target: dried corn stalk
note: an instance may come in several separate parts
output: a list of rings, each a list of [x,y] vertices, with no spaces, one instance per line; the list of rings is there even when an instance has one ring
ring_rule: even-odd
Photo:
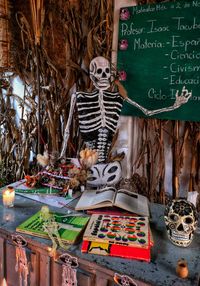
[[[102,55],[111,58],[113,1],[93,1],[92,10],[90,1],[37,1],[31,0],[27,2],[17,0],[11,2],[11,50],[14,60],[14,72],[20,76],[24,84],[24,90],[20,96],[14,95],[12,90],[3,91],[1,98],[1,112],[0,116],[2,132],[0,138],[0,154],[1,162],[6,170],[5,177],[9,173],[16,174],[15,180],[24,176],[30,170],[30,153],[37,154],[37,142],[41,142],[41,151],[47,148],[49,152],[59,152],[62,144],[63,134],[67,120],[71,93],[76,89],[90,89],[90,82],[87,70],[92,56]],[[75,112],[72,125],[69,144],[67,152],[67,156],[75,156],[81,145]],[[14,101],[20,105],[21,115],[14,114]]]
[[[10,41],[9,24],[9,20],[10,16],[9,9],[8,1],[6,0],[0,0],[0,52],[0,68],[3,72],[3,69],[7,68],[7,69],[11,67],[10,48]]]

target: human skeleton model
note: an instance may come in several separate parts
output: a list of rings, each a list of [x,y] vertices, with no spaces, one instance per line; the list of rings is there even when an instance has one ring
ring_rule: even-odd
[[[41,210],[41,221],[43,222],[43,226],[42,226],[45,232],[47,233],[53,244],[52,247],[52,253],[57,249],[58,245],[64,249],[66,248],[64,244],[62,242],[58,231],[60,227],[59,223],[56,222],[54,216],[49,212],[49,208],[47,206],[43,206]]]
[[[191,91],[190,93],[183,87],[181,95],[179,95],[177,90],[175,103],[172,106],[150,111],[140,105],[126,96],[125,98],[118,92],[113,92],[109,91],[111,75],[111,70],[109,61],[103,57],[96,57],[91,61],[89,69],[90,69],[90,77],[96,89],[91,92],[78,92],[72,95],[69,117],[64,134],[63,146],[60,157],[63,157],[65,153],[69,136],[69,130],[72,119],[73,111],[76,102],[78,113],[80,132],[83,140],[88,148],[97,150],[98,154],[98,162],[101,163],[106,161],[113,137],[117,129],[118,122],[124,100],[141,110],[145,115],[150,116],[160,113],[174,110],[178,108],[183,104],[187,103],[189,98],[191,97]]]

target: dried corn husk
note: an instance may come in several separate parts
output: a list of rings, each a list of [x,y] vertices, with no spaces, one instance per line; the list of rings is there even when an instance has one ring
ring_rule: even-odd
[[[0,70],[12,68],[11,67],[10,47],[10,40],[9,25],[9,21],[10,15],[8,1],[4,0],[0,0],[0,52],[1,50],[0,57]]]

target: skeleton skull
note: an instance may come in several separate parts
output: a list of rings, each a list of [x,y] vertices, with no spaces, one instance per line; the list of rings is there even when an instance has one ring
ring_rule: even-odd
[[[90,77],[95,87],[100,90],[107,90],[110,86],[110,76],[111,78],[110,64],[108,60],[103,57],[95,57],[90,63],[90,68],[89,66],[90,72]]]
[[[102,163],[103,164],[97,164],[93,166],[90,170],[90,174],[87,181],[88,186],[92,186],[96,187],[105,185],[110,186],[116,184],[121,178],[121,172],[122,172],[120,163],[117,161],[114,162],[106,164]]]
[[[197,212],[193,204],[190,202],[184,199],[179,199],[177,200],[172,200],[168,205],[165,210],[165,222],[168,236],[172,243],[178,246],[185,247],[189,246],[189,245],[192,241],[195,229],[196,229],[197,225]]]
[[[66,265],[72,267],[74,269],[78,267],[78,262],[77,258],[70,255],[66,253],[63,254],[59,256],[61,257],[59,257],[62,262]]]

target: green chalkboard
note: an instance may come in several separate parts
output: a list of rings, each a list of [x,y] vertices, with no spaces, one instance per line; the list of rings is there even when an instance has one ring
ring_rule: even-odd
[[[121,81],[128,93],[129,98],[136,102],[140,105],[150,110],[158,109],[174,105],[177,90],[181,91],[184,85],[190,91],[192,91],[192,95],[187,103],[175,110],[157,114],[151,117],[163,119],[200,121],[200,0],[192,1],[181,1],[121,8],[119,18],[117,65],[118,72],[121,76]],[[124,115],[141,116],[145,116],[142,111],[126,102],[121,113]]]

